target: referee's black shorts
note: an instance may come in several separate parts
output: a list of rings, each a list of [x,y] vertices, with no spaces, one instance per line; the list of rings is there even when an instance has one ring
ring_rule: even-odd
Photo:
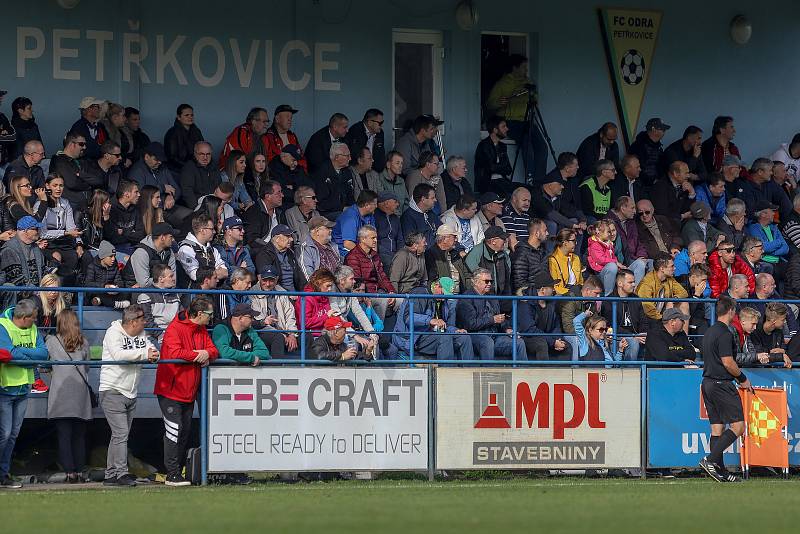
[[[707,379],[702,380],[701,389],[705,406],[710,424],[728,424],[736,422],[744,421],[744,417],[741,399],[738,393],[736,386],[730,381]]]

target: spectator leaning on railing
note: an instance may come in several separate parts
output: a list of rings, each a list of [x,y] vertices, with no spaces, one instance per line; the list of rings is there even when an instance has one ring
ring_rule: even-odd
[[[164,461],[167,474],[165,485],[170,486],[186,486],[191,484],[181,474],[186,458],[186,449],[191,432],[192,414],[200,381],[200,369],[219,357],[219,353],[206,330],[207,325],[213,320],[213,303],[203,296],[193,300],[187,311],[181,311],[167,328],[164,337],[161,354],[164,359],[174,359],[185,360],[186,364],[163,364],[158,366],[154,392],[157,396],[163,415],[165,427],[164,448]]]
[[[215,345],[219,351],[221,357],[257,367],[262,360],[270,359],[270,354],[264,343],[252,326],[257,311],[252,309],[249,304],[240,303],[233,308],[229,317],[223,322],[216,325],[213,330],[212,337]]]
[[[252,296],[251,305],[256,312],[256,319],[259,327],[264,329],[259,334],[273,358],[283,358],[287,352],[294,352],[298,346],[298,334],[294,332],[298,329],[293,305],[288,295],[262,293]],[[273,266],[266,266],[259,274],[259,281],[250,290],[266,292],[285,292],[286,290],[277,284],[278,273]],[[286,332],[279,332],[275,330],[283,330]]]
[[[141,370],[140,365],[102,365],[100,373],[100,403],[112,433],[108,448],[104,485],[113,486],[136,486],[135,478],[128,471],[128,457],[127,444],[136,406]],[[156,362],[160,354],[144,334],[145,314],[140,305],[132,304],[123,311],[122,319],[113,321],[104,336],[103,343],[102,358],[104,362]]]

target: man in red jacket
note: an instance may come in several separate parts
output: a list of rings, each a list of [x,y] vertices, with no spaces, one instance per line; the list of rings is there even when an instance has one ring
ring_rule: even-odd
[[[263,108],[259,107],[254,107],[249,111],[244,123],[234,128],[227,138],[220,157],[219,166],[221,170],[224,170],[229,154],[234,150],[240,150],[249,156],[253,154],[266,154],[266,150],[267,142],[266,133],[269,122],[267,111]]]
[[[742,274],[747,276],[749,292],[751,295],[755,290],[755,277],[752,270],[741,257],[736,254],[734,244],[728,241],[722,241],[714,252],[708,257],[709,267],[709,275],[708,282],[711,289],[711,297],[717,298],[728,290],[729,282],[731,277],[736,274]]]
[[[276,107],[273,117],[274,119],[272,126],[269,127],[266,133],[267,150],[266,155],[268,163],[280,155],[284,147],[288,145],[294,145],[299,148],[301,145],[297,136],[291,129],[293,121],[293,115],[299,111],[290,105],[282,104]],[[307,174],[308,170],[307,161],[300,151],[300,157],[296,158],[298,164]]]
[[[182,311],[174,318],[165,331],[161,351],[161,359],[179,359],[192,363],[180,364],[164,364],[158,366],[154,392],[157,396],[164,420],[165,427],[164,448],[164,460],[167,473],[166,486],[186,486],[191,484],[182,475],[182,469],[185,463],[187,445],[191,430],[193,408],[201,378],[201,368],[219,357],[219,353],[207,331],[207,325],[213,320],[213,304],[207,297],[199,297],[190,304],[188,311]]]

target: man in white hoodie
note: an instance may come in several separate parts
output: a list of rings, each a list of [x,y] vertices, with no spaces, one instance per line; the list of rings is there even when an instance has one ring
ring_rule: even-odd
[[[779,161],[785,164],[787,175],[795,181],[800,180],[800,133],[794,135],[790,143],[781,145],[769,158],[774,161]]]
[[[128,473],[127,456],[127,443],[136,403],[138,383],[140,378],[141,365],[115,365],[102,365],[100,376],[100,403],[111,430],[111,437],[108,449],[104,486],[136,486],[135,478]],[[139,305],[133,304],[124,310],[122,320],[115,320],[106,332],[103,342],[102,360],[112,362],[156,362],[159,358],[159,353],[145,335],[145,313]]]

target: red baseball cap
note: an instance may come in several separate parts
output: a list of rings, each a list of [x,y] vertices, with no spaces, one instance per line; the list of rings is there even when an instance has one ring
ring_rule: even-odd
[[[325,320],[324,326],[325,330],[334,330],[338,328],[344,328],[351,327],[353,323],[345,321],[338,315],[334,315]]]

